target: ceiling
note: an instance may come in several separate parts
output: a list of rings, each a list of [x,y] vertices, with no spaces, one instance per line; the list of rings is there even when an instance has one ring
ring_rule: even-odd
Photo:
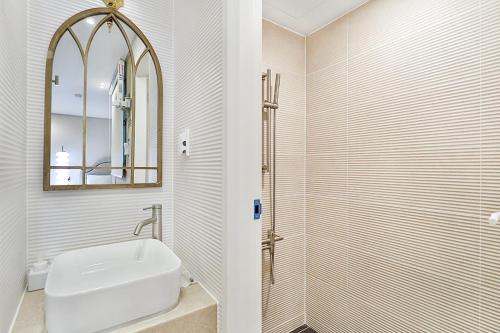
[[[327,24],[344,15],[354,9],[367,2],[369,0],[263,0],[263,18],[272,21],[302,35],[308,35]]]

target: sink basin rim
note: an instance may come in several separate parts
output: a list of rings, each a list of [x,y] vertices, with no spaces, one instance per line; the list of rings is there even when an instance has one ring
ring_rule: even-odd
[[[45,296],[61,298],[90,294],[103,289],[111,289],[123,287],[136,283],[138,281],[145,281],[152,280],[162,275],[166,275],[174,272],[180,269],[182,265],[182,262],[168,246],[159,240],[153,239],[144,239],[140,240],[134,240],[116,243],[112,243],[90,247],[91,248],[102,248],[120,244],[142,241],[152,242],[151,241],[160,243],[165,249],[172,254],[176,262],[174,266],[167,269],[162,270],[160,274],[151,273],[151,274],[127,280],[111,285],[89,288],[79,291],[71,291],[66,292],[62,291],[53,291],[50,283],[51,279],[48,279],[44,290]],[[65,252],[55,257],[50,269],[53,269],[56,258],[62,258],[73,255],[76,252],[88,249],[90,248],[82,248]],[[49,271],[50,276],[50,270]]]

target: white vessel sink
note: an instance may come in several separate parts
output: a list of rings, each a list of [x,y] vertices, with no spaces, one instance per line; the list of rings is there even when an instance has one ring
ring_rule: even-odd
[[[87,333],[101,331],[146,316],[171,309],[177,304],[180,290],[181,261],[167,246],[158,240],[149,239],[125,242],[71,251],[57,256],[54,260],[49,273],[45,290],[46,326],[49,333]]]

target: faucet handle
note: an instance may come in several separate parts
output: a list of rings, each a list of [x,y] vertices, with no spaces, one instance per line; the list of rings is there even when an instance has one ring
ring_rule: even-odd
[[[160,204],[153,204],[153,205],[149,207],[143,208],[143,211],[155,209],[159,209],[160,210],[162,209],[162,205]]]

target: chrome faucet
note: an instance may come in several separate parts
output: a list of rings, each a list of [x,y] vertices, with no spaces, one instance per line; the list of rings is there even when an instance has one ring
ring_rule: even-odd
[[[147,225],[152,224],[152,238],[162,241],[162,204],[155,204],[150,207],[144,208],[143,211],[151,209],[152,211],[152,217],[148,219],[142,221],[136,226],[133,234],[138,237],[143,227]]]

